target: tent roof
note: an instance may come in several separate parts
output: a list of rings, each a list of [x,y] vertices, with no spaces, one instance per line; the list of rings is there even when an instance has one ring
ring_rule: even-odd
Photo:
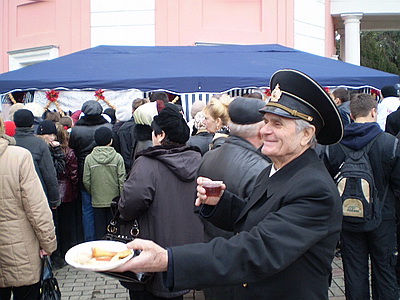
[[[178,93],[207,92],[221,92],[234,88],[265,87],[269,86],[269,79],[274,72],[280,69],[288,68],[300,70],[313,78],[323,86],[337,86],[342,85],[351,87],[370,86],[380,89],[384,86],[399,83],[400,76],[319,56],[278,45],[228,45],[226,46],[156,46],[152,47],[132,46],[99,46],[64,56],[56,59],[33,65],[17,70],[0,74],[0,94],[16,90],[55,89],[88,89],[95,90],[99,89],[122,90],[134,88],[144,91],[148,91],[160,89]]]

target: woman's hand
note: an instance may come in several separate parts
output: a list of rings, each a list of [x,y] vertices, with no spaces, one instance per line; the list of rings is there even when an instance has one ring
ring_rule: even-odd
[[[50,141],[49,144],[51,147],[55,147],[60,146],[60,143],[57,141]]]
[[[42,259],[44,256],[49,256],[52,254],[50,253],[49,253],[42,249],[40,249],[39,254]]]

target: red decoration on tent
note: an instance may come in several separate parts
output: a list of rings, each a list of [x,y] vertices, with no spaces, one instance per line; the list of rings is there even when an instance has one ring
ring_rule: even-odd
[[[381,93],[380,90],[379,90],[372,88],[371,87],[370,93],[374,98],[375,99],[379,99],[381,97]]]
[[[104,92],[104,90],[100,89],[95,92],[96,101],[102,100],[110,107],[114,109],[116,109],[116,107],[109,102],[105,97],[103,94]]]
[[[100,89],[95,92],[95,97],[99,100],[105,100],[105,98],[103,94],[104,92],[104,90]]]
[[[61,108],[58,101],[59,93],[59,91],[51,90],[46,92],[46,97],[48,100],[48,102],[44,108],[44,110],[46,110],[50,107],[51,103],[54,103],[56,105],[57,109],[61,116],[64,116],[64,113]]]
[[[54,103],[57,102],[59,96],[59,92],[54,90],[51,90],[46,92],[46,97],[49,101]]]

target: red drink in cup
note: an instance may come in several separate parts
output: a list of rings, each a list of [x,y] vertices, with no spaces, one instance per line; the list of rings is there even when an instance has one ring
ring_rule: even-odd
[[[206,191],[206,195],[209,197],[218,197],[220,196],[221,188],[223,182],[221,181],[205,181],[207,182],[203,182],[203,187]]]

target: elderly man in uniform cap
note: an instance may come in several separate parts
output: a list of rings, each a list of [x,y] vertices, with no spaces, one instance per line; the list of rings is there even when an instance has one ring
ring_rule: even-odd
[[[265,169],[258,178],[251,195],[247,202],[223,188],[222,197],[207,197],[202,184],[207,178],[198,178],[198,197],[195,204],[202,205],[201,214],[219,227],[233,231],[238,234],[228,239],[217,238],[208,243],[178,246],[165,249],[150,241],[137,239],[128,244],[129,248],[142,250],[141,254],[121,266],[117,271],[165,271],[165,283],[170,289],[199,288],[210,286],[235,285],[235,299],[319,300],[328,298],[328,289],[334,250],[339,237],[342,215],[340,198],[334,182],[311,146],[316,141],[322,144],[331,144],[339,142],[343,134],[343,125],[335,104],[326,92],[313,80],[303,73],[293,70],[279,70],[272,76],[270,86],[275,88],[271,100],[263,109],[265,125],[260,131],[264,141],[262,152],[272,160],[273,164]]]

